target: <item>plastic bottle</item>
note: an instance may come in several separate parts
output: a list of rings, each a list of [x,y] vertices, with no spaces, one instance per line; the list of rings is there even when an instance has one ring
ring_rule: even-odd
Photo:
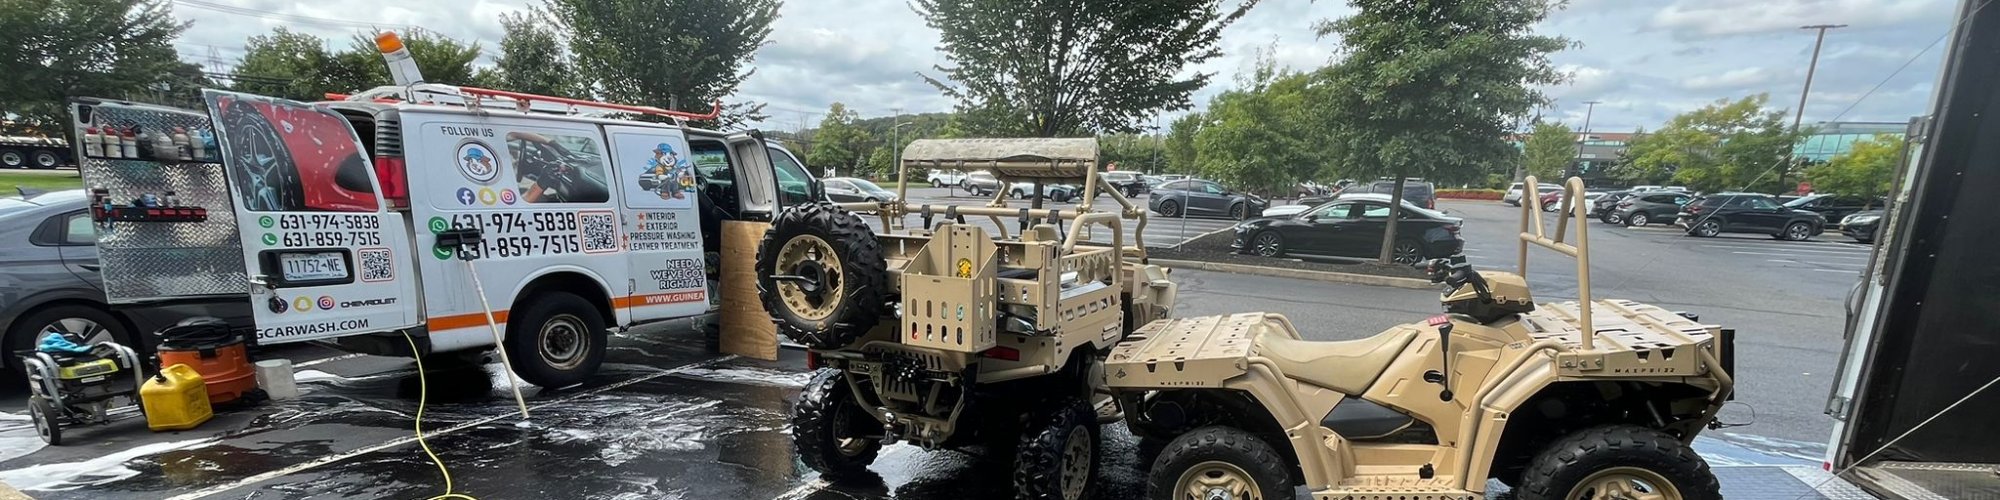
[[[83,135],[83,141],[85,148],[85,155],[89,157],[99,157],[103,156],[101,142],[101,135],[96,127],[87,127]]]
[[[155,133],[151,143],[152,155],[156,161],[169,162],[174,161],[177,157],[176,149],[172,141],[169,131],[162,129]]]
[[[173,141],[176,148],[178,160],[192,160],[191,151],[187,130],[183,127],[175,127],[173,134]]]
[[[105,156],[109,158],[127,158],[123,153],[123,146],[122,131],[115,127],[105,127],[101,129],[102,147]]]
[[[189,137],[191,145],[194,151],[194,159],[198,161],[211,161],[214,155],[214,151],[209,144],[206,131],[199,129],[189,131]]]
[[[123,156],[127,158],[133,158],[135,159],[139,157],[139,151],[138,143],[135,136],[135,129],[128,128],[123,132],[121,140]]]

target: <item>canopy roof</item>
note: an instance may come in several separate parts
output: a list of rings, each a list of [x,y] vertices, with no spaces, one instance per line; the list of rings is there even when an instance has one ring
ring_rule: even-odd
[[[907,167],[961,170],[987,170],[1000,177],[1031,178],[1082,178],[1097,167],[1098,146],[1095,138],[978,138],[974,139],[923,139],[912,142],[903,152],[902,160]]]

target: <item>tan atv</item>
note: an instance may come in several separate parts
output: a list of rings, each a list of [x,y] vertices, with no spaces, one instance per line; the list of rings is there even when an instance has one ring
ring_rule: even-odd
[[[1489,477],[1511,486],[1521,499],[1720,499],[1719,486],[1705,461],[1688,446],[1733,392],[1729,362],[1733,332],[1641,302],[1591,299],[1581,180],[1570,179],[1555,239],[1544,236],[1538,199],[1529,198],[1523,210],[1520,256],[1524,272],[1529,243],[1577,258],[1580,301],[1534,305],[1522,274],[1475,271],[1460,258],[1429,263],[1433,281],[1445,283],[1444,314],[1353,341],[1306,341],[1282,315],[1262,313],[1155,321],[1112,350],[1106,369],[1133,431],[1153,444],[1170,440],[1153,462],[1148,481],[1151,499],[1292,499],[1297,483],[1309,487],[1315,499],[1471,499],[1485,494]],[[1574,246],[1562,241],[1570,219],[1578,220]],[[1532,176],[1524,192],[1537,192]]]
[[[782,213],[763,237],[757,260],[760,296],[784,335],[809,348],[809,364],[819,369],[796,404],[792,418],[794,447],[803,463],[833,480],[862,473],[884,444],[903,440],[930,449],[972,446],[1014,455],[1013,481],[1019,498],[1077,499],[1087,496],[1096,470],[1099,423],[1117,420],[1118,413],[1102,383],[1104,354],[1137,325],[1166,317],[1176,292],[1164,269],[1148,264],[1141,240],[1147,214],[1098,177],[1095,139],[962,139],[915,141],[903,153],[902,169],[988,170],[1005,182],[1081,179],[1085,188],[1077,208],[1010,207],[1001,193],[984,206],[936,206],[902,202],[804,205]],[[1088,209],[1098,195],[1109,195],[1123,209],[1116,213]],[[886,234],[876,234],[855,211],[875,211]],[[966,222],[966,217],[988,217],[1000,234]],[[1126,245],[1122,228],[1128,219],[1138,222],[1131,247]],[[900,227],[914,215],[922,226]],[[1019,235],[1007,234],[1011,221]]]

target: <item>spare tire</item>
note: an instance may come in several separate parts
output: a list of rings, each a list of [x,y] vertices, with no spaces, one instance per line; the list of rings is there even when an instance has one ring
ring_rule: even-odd
[[[758,286],[761,303],[777,324],[779,331],[796,342],[813,349],[835,349],[848,346],[879,323],[885,309],[888,292],[886,266],[878,238],[858,215],[824,201],[795,206],[782,212],[764,234],[757,256]]]

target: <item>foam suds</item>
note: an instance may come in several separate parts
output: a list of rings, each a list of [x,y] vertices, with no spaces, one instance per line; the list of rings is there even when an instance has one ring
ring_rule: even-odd
[[[719,368],[694,368],[681,371],[678,376],[727,382],[733,382],[780,387],[802,387],[808,383],[812,376],[811,372],[784,371],[757,367],[721,367]]]
[[[139,475],[140,471],[125,466],[126,461],[172,451],[199,448],[215,444],[220,438],[210,438],[147,444],[78,462],[42,464],[11,470],[0,471],[0,480],[21,490],[66,491],[116,482]]]

